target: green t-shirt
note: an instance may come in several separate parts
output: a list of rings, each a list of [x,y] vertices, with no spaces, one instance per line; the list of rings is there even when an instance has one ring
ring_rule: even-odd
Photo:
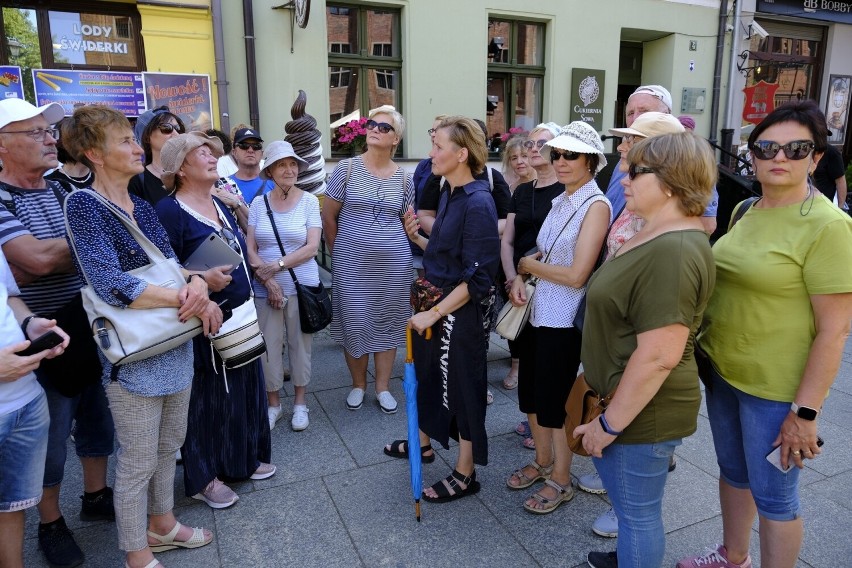
[[[701,396],[696,366],[693,355],[693,340],[714,285],[715,273],[712,253],[706,234],[699,230],[682,230],[663,234],[606,262],[591,278],[587,293],[587,308],[581,355],[587,383],[599,393],[608,393],[615,389],[630,358],[636,348],[639,333],[679,323],[689,327],[690,331],[681,361],[671,372],[653,398],[617,439],[617,443],[651,443],[685,437],[692,434],[696,429]]]
[[[852,292],[852,219],[817,192],[808,212],[809,201],[772,209],[750,208],[733,229],[716,242],[713,248],[718,277],[717,285],[706,311],[700,342],[723,377],[736,388],[751,395],[770,400],[789,402],[794,400],[815,335],[814,317],[810,296]]]

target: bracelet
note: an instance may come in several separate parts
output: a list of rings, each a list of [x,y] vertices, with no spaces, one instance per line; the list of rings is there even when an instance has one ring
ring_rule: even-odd
[[[191,281],[192,276],[196,276],[200,278],[206,282],[206,278],[200,273],[192,273],[188,275],[186,279],[186,282],[188,285]]]
[[[611,428],[607,421],[605,417],[605,413],[599,414],[599,421],[601,426],[605,433],[614,436],[618,436],[623,434],[623,430],[621,431],[616,431]]]
[[[25,338],[26,339],[30,339],[26,330],[31,320],[39,317],[41,317],[37,315],[33,314],[24,318],[21,324],[21,329]]]
[[[438,307],[438,305],[434,305],[432,309],[434,311],[442,318],[444,317],[444,314],[441,313]]]

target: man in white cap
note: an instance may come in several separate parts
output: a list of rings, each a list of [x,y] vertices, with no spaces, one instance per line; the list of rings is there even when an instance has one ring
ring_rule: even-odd
[[[73,336],[75,345],[51,365],[44,361],[35,373],[46,394],[51,419],[47,442],[47,455],[43,478],[43,495],[39,505],[39,546],[52,566],[76,566],[84,562],[84,556],[67,526],[59,506],[60,485],[64,475],[66,448],[72,424],[76,419],[75,445],[82,464],[84,492],[80,515],[83,520],[114,520],[112,490],[106,484],[107,461],[114,448],[113,423],[100,381],[101,371],[96,349],[90,333],[85,333],[88,324],[78,293],[83,284],[73,264],[66,238],[62,200],[67,193],[59,183],[43,179],[44,174],[58,165],[56,145],[59,134],[53,125],[63,117],[64,109],[56,103],[37,107],[21,99],[0,100],[0,159],[4,163],[0,178],[0,245],[20,289],[21,297],[36,314],[59,320],[61,326]],[[82,325],[85,331],[76,333],[71,330]]]

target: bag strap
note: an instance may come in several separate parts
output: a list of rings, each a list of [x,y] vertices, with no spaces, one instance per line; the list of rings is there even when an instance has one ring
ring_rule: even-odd
[[[729,222],[727,231],[730,231],[735,224],[743,217],[750,207],[751,208],[761,197],[751,197],[741,202],[732,216]]]
[[[489,183],[490,192],[493,193],[494,189],[493,173],[493,169],[489,167],[486,165],[487,178]]]
[[[596,194],[592,194],[583,201],[578,207],[570,216],[558,234],[552,244],[555,245],[561,235],[576,215],[582,208],[586,203],[596,196]],[[546,264],[553,250],[553,245],[548,253],[544,258],[542,262]]]
[[[87,284],[91,286],[88,276],[84,270],[77,251],[73,234],[71,230],[67,209],[69,200],[73,195],[88,194],[98,201],[121,222],[147,255],[152,264],[168,260],[160,250],[124,212],[110,201],[93,190],[89,189],[79,189],[64,200],[63,207],[66,229],[70,244]]]
[[[265,193],[263,197],[272,228],[277,242],[283,257],[286,256],[286,252],[279,234],[267,195]],[[293,281],[294,285],[298,285],[298,280],[292,268],[287,268]]]
[[[234,227],[228,221],[226,217],[216,201],[216,199],[213,199],[213,203],[219,217],[220,222],[222,222],[223,226],[228,226],[234,235],[234,238],[237,239],[237,233]],[[247,262],[243,252],[243,259],[242,264],[249,284],[251,284],[251,276],[247,269]],[[250,285],[250,299],[254,298],[253,287]]]

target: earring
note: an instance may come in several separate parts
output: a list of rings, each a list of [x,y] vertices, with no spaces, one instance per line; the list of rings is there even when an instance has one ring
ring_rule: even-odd
[[[666,194],[667,198],[671,198],[672,197],[672,193],[670,192],[666,192]]]

